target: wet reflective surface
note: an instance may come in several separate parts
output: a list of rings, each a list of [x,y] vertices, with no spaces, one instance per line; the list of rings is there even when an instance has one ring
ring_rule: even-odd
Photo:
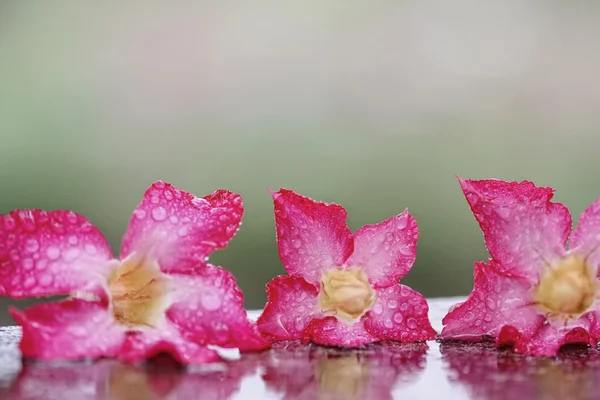
[[[457,343],[398,344],[386,343],[352,351],[306,346],[293,342],[277,344],[271,351],[240,356],[233,352],[224,353],[231,360],[208,367],[185,369],[164,358],[139,366],[131,366],[109,361],[51,364],[21,361],[17,346],[20,332],[14,328],[0,328],[0,399],[30,400],[81,399],[222,399],[418,399],[595,399],[600,397],[600,352],[583,348],[566,348],[555,360],[518,356],[506,351],[498,351],[489,344],[469,345]],[[440,330],[440,322],[447,308],[457,299],[436,299],[431,301],[431,317],[435,328]]]

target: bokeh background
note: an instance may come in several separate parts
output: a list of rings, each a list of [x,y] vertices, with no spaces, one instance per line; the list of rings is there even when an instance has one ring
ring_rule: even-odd
[[[263,0],[248,2],[167,2],[0,1],[0,213],[17,208],[72,209],[88,217],[106,234],[116,253],[130,215],[149,183],[160,178],[201,196],[223,187],[243,194],[246,208],[243,227],[228,248],[215,254],[211,260],[230,269],[238,279],[250,309],[265,305],[264,284],[283,271],[276,250],[272,202],[265,188],[287,187],[316,199],[339,203],[347,208],[351,229],[386,219],[408,207],[421,225],[417,264],[403,281],[428,296],[466,295],[472,286],[472,262],[487,258],[481,234],[454,177],[528,179],[557,189],[556,200],[566,203],[576,216],[600,194],[598,153],[600,146],[600,3],[591,1],[513,0],[490,2],[471,0],[358,1],[346,0],[287,2]],[[8,299],[1,299],[0,324],[12,323],[5,311]]]

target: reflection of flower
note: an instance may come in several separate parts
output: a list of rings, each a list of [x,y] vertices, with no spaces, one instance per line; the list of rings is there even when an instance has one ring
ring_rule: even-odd
[[[550,201],[554,191],[549,188],[536,187],[530,182],[507,182],[496,180],[473,181],[460,179],[462,190],[484,234],[486,244],[492,257],[489,263],[475,263],[474,288],[468,299],[452,308],[443,321],[444,328],[441,334],[442,339],[481,340],[484,335],[494,338],[498,345],[513,345],[515,352],[543,356],[554,356],[562,345],[570,343],[587,343],[595,347],[600,336],[599,291],[598,266],[600,262],[600,198],[581,215],[579,222],[570,239],[570,250],[564,250],[572,227],[571,216],[565,206]]]
[[[440,344],[442,358],[449,370],[449,379],[466,385],[473,398],[488,400],[515,399],[595,399],[600,389],[600,383],[597,379],[598,367],[600,363],[600,353],[595,350],[585,351],[585,355],[574,349],[559,353],[559,357],[555,359],[528,357],[504,351],[498,352],[492,343],[475,343],[445,342]]]
[[[87,364],[71,363],[56,366],[40,363],[25,364],[21,372],[9,390],[7,399],[16,400],[42,399],[47,400],[132,400],[187,399],[200,398],[210,400],[221,400],[228,399],[240,389],[241,380],[246,376],[255,373],[257,364],[253,354],[236,361],[219,363],[208,369],[200,369],[196,371],[189,371],[171,362],[161,363],[157,361],[140,366],[136,366],[105,360]]]
[[[383,340],[410,342],[433,339],[435,335],[427,316],[428,304],[422,295],[398,282],[412,267],[415,260],[418,235],[417,223],[408,211],[375,225],[366,225],[353,234],[346,224],[346,212],[340,205],[317,202],[288,190],[282,189],[272,195],[274,200],[278,247],[281,260],[290,276],[277,276],[267,286],[268,301],[265,310],[258,320],[260,332],[271,340],[303,340],[331,346],[355,347]]]
[[[109,246],[102,234],[82,216],[65,211],[18,210],[0,217],[0,288],[9,296],[17,298],[71,294],[69,299],[55,303],[40,304],[23,311],[11,309],[12,316],[24,328],[20,347],[24,356],[42,359],[68,359],[118,357],[126,361],[137,361],[160,352],[168,352],[181,362],[198,364],[218,360],[217,353],[207,348],[208,344],[254,350],[268,347],[268,342],[261,337],[247,318],[243,305],[243,296],[232,275],[223,269],[206,263],[206,259],[215,249],[224,248],[239,228],[243,212],[242,198],[237,194],[221,190],[203,198],[198,198],[167,183],[156,182],[147,191],[132,217],[123,240],[120,259],[113,259]]]
[[[284,399],[371,399],[376,400],[392,398],[391,390],[401,375],[403,382],[416,378],[416,374],[424,368],[428,345],[424,343],[401,344],[397,343],[383,343],[358,350],[326,348],[315,346],[303,346],[298,342],[284,342],[273,345],[263,378],[270,390],[284,394]]]

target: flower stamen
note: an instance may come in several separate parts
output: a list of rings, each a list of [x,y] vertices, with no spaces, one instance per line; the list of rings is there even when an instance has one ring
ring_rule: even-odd
[[[375,304],[375,292],[371,287],[365,274],[361,269],[350,269],[344,270],[332,269],[324,274],[321,283],[321,290],[319,296],[319,304],[322,311],[326,314],[333,315],[342,320],[349,322],[355,322]]]

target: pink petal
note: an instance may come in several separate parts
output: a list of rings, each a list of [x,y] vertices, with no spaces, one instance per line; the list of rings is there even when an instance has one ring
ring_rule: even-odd
[[[581,255],[588,258],[588,262],[596,268],[600,266],[600,198],[594,202],[579,216],[578,225],[571,236],[570,247],[571,251],[576,249]],[[598,275],[600,278],[600,268],[598,268]]]
[[[77,299],[72,299],[59,302],[35,305],[23,311],[13,308],[9,310],[12,317],[22,328],[23,336],[19,347],[24,357],[45,360],[59,360],[92,359],[103,357],[114,357],[118,352],[125,338],[125,334],[122,328],[116,324],[112,316],[106,308],[99,303],[85,301]]]
[[[181,331],[191,336],[197,343],[217,345],[223,347],[236,347],[242,350],[261,350],[269,347],[269,342],[260,335],[255,325],[248,320],[246,311],[243,305],[243,296],[232,274],[222,268],[210,265],[201,271],[201,275],[186,275],[174,274],[170,275],[176,290],[174,294],[174,302],[167,312],[168,317],[178,326]]]
[[[353,324],[349,324],[339,320],[335,317],[326,317],[321,319],[313,319],[305,330],[303,340],[306,342],[310,341],[318,344],[327,346],[350,347],[360,347],[367,344],[379,341],[379,339],[368,332],[365,328],[363,320],[359,320]]]
[[[181,334],[176,327],[169,324],[167,324],[159,329],[151,329],[139,332],[132,332],[128,333],[126,341],[118,356],[121,361],[129,363],[137,363],[164,353],[171,355],[177,361],[182,364],[199,365],[220,361],[221,359],[217,352],[197,343]]]
[[[258,328],[265,337],[271,340],[299,340],[303,338],[303,332],[311,320],[317,316],[322,316],[318,309],[317,304],[318,289],[314,285],[310,284],[300,277],[279,275],[267,284],[267,304],[262,314],[258,319]]]
[[[419,232],[415,219],[406,210],[402,213],[375,225],[365,225],[354,234],[354,252],[346,263],[349,266],[360,266],[368,276],[371,283],[374,287],[387,287],[396,283],[409,272],[416,258],[416,248]]]
[[[187,192],[181,191],[170,184],[158,181],[146,191],[142,201],[134,212],[123,240],[120,258],[125,259],[132,251],[145,252],[152,251],[157,258],[163,272],[182,272],[186,273],[204,265],[207,257],[216,249],[224,248],[237,231],[240,225],[243,212],[242,198],[238,194],[223,190],[219,190],[203,198],[198,198]]]
[[[554,190],[550,188],[536,187],[533,183],[525,181],[520,183],[495,180],[472,181],[459,179],[462,189],[473,212],[484,234],[487,248],[494,259],[499,262],[499,268],[509,274],[528,278],[532,282],[537,281],[539,272],[545,261],[564,254],[566,242],[570,233],[572,223],[570,214],[564,205],[551,202]]]
[[[311,199],[297,194],[290,190],[282,189],[278,192],[271,192],[274,202],[274,206],[279,254],[282,262],[289,274],[303,277],[310,283],[319,284],[323,270],[336,266],[341,266],[353,252],[353,243],[352,234],[346,223],[347,214],[343,207],[336,204],[328,204],[321,202],[316,202]]]
[[[514,352],[524,354],[537,356],[552,357],[556,356],[561,346],[568,344],[588,344],[596,348],[596,342],[590,338],[587,330],[582,327],[577,327],[567,331],[558,328],[550,324],[541,328],[536,335],[528,340],[522,340],[516,343],[514,347]]]
[[[14,298],[19,298],[67,294],[87,286],[104,282],[108,260],[112,258],[109,246],[105,238],[86,218],[73,212],[67,211],[17,210],[9,214],[0,216],[0,292]]]
[[[376,291],[376,302],[364,318],[365,327],[367,331],[381,340],[391,340],[403,342],[410,342],[432,340],[436,337],[436,332],[431,326],[428,316],[428,307],[427,302],[421,294],[404,285],[397,284],[386,289],[380,289]]]
[[[483,335],[488,335],[497,339],[503,326],[509,325],[515,328],[526,337],[532,337],[537,331],[545,319],[531,303],[530,285],[527,281],[521,278],[507,276],[498,271],[498,264],[492,261],[488,265],[483,262],[475,263],[474,272],[474,289],[466,301],[452,308],[442,321],[444,327],[440,337],[447,339],[480,340]]]

